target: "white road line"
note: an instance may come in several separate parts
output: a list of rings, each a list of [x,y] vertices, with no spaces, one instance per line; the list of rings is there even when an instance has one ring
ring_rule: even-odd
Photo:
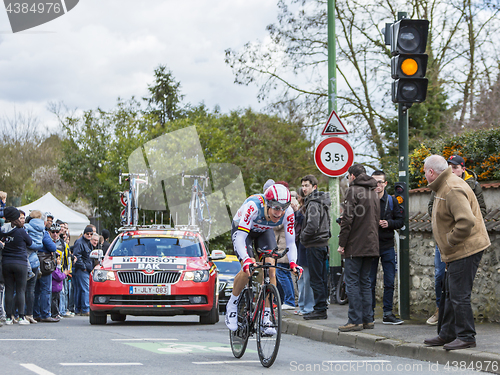
[[[56,339],[0,339],[0,341],[56,341]]]
[[[20,364],[20,365],[29,370],[39,375],[55,375],[55,374],[40,367],[34,364]]]
[[[173,338],[141,338],[135,339],[129,338],[131,339],[111,339],[111,341],[175,341],[179,339]]]
[[[60,363],[61,366],[141,366],[144,364],[140,363]]]
[[[260,361],[254,360],[248,360],[244,361],[240,360],[235,360],[233,361],[221,361],[203,362],[191,362],[194,364],[204,365],[215,364],[230,364],[249,363],[260,363]]]

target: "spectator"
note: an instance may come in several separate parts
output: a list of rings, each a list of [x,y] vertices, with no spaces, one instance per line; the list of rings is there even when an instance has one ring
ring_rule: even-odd
[[[307,261],[306,249],[299,240],[301,231],[303,226],[305,206],[304,205],[304,199],[305,197],[301,186],[298,190],[297,199],[297,204],[294,204],[293,199],[291,205],[295,212],[295,220],[296,244],[298,253],[297,264],[303,268],[303,276],[297,280],[298,284],[299,295],[298,302],[299,309],[293,313],[300,315],[306,315],[314,311],[314,293],[310,284],[310,272]]]
[[[314,296],[314,311],[302,317],[307,320],[320,319],[327,319],[327,298],[328,294],[327,279],[327,270],[328,242],[331,235],[330,228],[330,217],[329,210],[331,203],[330,198],[328,193],[318,191],[317,188],[318,181],[314,175],[308,175],[301,179],[302,190],[305,195],[305,209],[303,225],[300,237],[300,241],[306,249],[306,253],[310,274],[310,282]]]
[[[102,232],[102,236],[104,239],[102,246],[103,253],[106,254],[107,251],[110,245],[109,241],[110,237],[110,233],[107,229],[103,229]]]
[[[52,287],[51,314],[53,318],[61,318],[59,309],[60,301],[60,294],[63,289],[63,282],[67,275],[68,271],[62,271],[61,260],[61,254],[57,251],[57,266],[55,270],[52,274]]]
[[[35,296],[33,312],[34,319],[37,321],[52,323],[59,322],[59,319],[51,317],[51,305],[52,283],[52,278],[50,272],[49,274],[43,275],[37,279],[35,287]],[[50,235],[49,231],[45,230],[42,242],[43,246],[39,253],[53,253],[57,251],[56,246]],[[47,218],[45,218],[45,228],[49,228]]]
[[[481,186],[477,181],[477,177],[475,173],[465,168],[465,161],[461,156],[453,155],[448,160],[448,165],[452,167],[452,173],[465,180],[474,192],[478,201],[483,218],[486,216],[486,207]],[[436,304],[437,307],[435,313],[425,322],[430,325],[437,325],[439,318],[439,308],[442,292],[442,285],[445,274],[445,264],[441,259],[440,252],[436,243],[435,252],[435,257],[434,261],[435,269],[435,282]],[[428,213],[432,218],[432,209],[434,201],[435,193],[436,192],[432,191],[428,206]]]
[[[355,164],[348,168],[348,178],[350,185],[345,194],[344,211],[341,217],[338,252],[344,257],[344,276],[349,306],[347,324],[338,328],[340,332],[359,331],[365,328],[370,329],[374,327],[370,275],[371,266],[373,258],[379,255],[379,240],[380,200],[375,190],[377,182],[374,178],[366,175],[365,168],[359,164]]]
[[[93,229],[91,226],[87,226],[84,230],[84,234],[75,244],[73,254],[75,261],[73,268],[73,273],[74,291],[75,295],[74,299],[75,307],[75,314],[87,316],[89,315],[89,275],[92,270],[93,261],[90,257],[91,247],[90,241],[93,235]]]
[[[4,212],[4,210],[6,206],[7,193],[3,191],[0,191],[0,228],[4,225],[5,221]]]
[[[19,312],[19,324],[24,325],[31,324],[24,318],[25,304],[25,295],[27,280],[27,246],[32,245],[32,240],[26,232],[23,227],[24,222],[20,219],[21,213],[14,207],[7,207],[3,210],[6,221],[10,221],[13,227],[9,232],[2,234],[2,240],[5,244],[2,254],[2,270],[5,287],[5,298],[6,324],[9,325],[14,322],[14,314],[16,310]]]
[[[45,224],[42,218],[42,212],[38,210],[32,210],[27,222],[25,223],[25,227],[28,233],[32,240],[32,245],[28,249],[28,254],[30,258],[30,264],[31,268],[39,267],[39,263],[37,253],[39,251],[44,247],[42,241],[44,237],[45,228]],[[32,272],[34,275],[36,273]]]
[[[380,218],[378,231],[379,241],[379,257],[373,258],[370,275],[372,295],[372,308],[374,311],[376,305],[375,292],[376,283],[379,260],[381,261],[384,277],[383,310],[383,324],[391,324],[396,325],[403,324],[403,320],[396,317],[393,313],[394,282],[397,268],[397,257],[394,248],[394,230],[402,228],[404,224],[404,211],[396,199],[385,191],[387,185],[386,174],[382,171],[376,171],[371,175],[377,182],[377,186],[375,190],[380,200]]]
[[[470,301],[474,278],[479,264],[485,249],[490,246],[490,241],[476,196],[465,181],[454,174],[444,158],[438,155],[431,155],[424,162],[425,177],[429,183],[429,188],[436,193],[432,213],[432,230],[440,252],[442,260],[446,263],[447,270],[444,283],[446,292],[440,306],[440,315],[441,327],[438,323],[438,336],[423,342],[430,346],[443,346],[447,350],[463,349],[476,347],[474,317]]]
[[[6,319],[6,316],[4,306],[4,282],[2,268],[2,257],[4,245],[5,245],[4,242],[0,241],[0,326],[2,326]]]
[[[65,242],[67,228],[67,224],[58,219],[55,224],[52,225],[51,230],[51,236],[54,240],[57,250],[61,257],[61,270],[66,276],[62,283],[62,288],[59,294],[59,299],[60,303],[59,308],[59,315],[62,317],[74,317],[74,313],[70,312],[68,306],[70,283],[72,268],[72,257],[69,249],[69,245]]]
[[[46,212],[45,215],[45,227],[47,231],[49,231],[51,226],[52,226],[54,217],[50,212]]]

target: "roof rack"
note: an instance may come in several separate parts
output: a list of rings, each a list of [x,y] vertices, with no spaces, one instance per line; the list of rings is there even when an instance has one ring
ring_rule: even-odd
[[[155,230],[159,230],[174,229],[173,227],[167,224],[153,224],[149,225],[135,225],[123,226],[118,229],[118,232],[131,231],[143,229]]]

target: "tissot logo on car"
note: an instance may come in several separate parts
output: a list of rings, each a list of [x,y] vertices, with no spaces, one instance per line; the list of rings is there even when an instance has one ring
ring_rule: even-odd
[[[75,7],[78,4],[79,0],[49,0],[45,1],[35,0],[4,0],[5,7],[7,12],[12,31],[15,33],[35,27],[51,21],[65,14]]]

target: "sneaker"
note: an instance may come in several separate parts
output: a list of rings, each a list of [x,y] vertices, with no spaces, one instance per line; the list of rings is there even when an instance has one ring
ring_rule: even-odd
[[[404,321],[398,318],[392,313],[389,315],[387,315],[383,317],[383,324],[399,325],[404,323]]]
[[[374,322],[369,322],[371,323],[363,323],[363,329],[374,329]]]
[[[24,318],[20,318],[18,322],[19,325],[28,325],[30,324],[30,320],[29,322],[28,320]]]
[[[65,318],[72,318],[76,315],[73,314],[75,313],[67,312],[63,315],[61,315]]]
[[[436,311],[435,312],[426,322],[428,325],[436,325],[438,324],[439,314],[439,308],[438,307]]]
[[[314,310],[314,311],[308,314],[305,314],[303,315],[303,319],[308,320],[314,320],[327,319],[327,310],[321,311]]]
[[[13,317],[12,322],[17,324],[19,321],[19,317]]]
[[[346,325],[338,327],[338,329],[340,332],[344,332],[359,331],[363,330],[363,324],[359,324],[347,323]]]
[[[292,306],[285,303],[286,304],[282,304],[282,310],[294,310],[295,308],[295,306]]]
[[[13,324],[13,320],[11,318],[7,318],[5,322],[6,325],[11,325]]]
[[[25,318],[25,319],[29,321],[30,324],[36,324],[37,322],[33,317],[33,316],[26,315]]]

